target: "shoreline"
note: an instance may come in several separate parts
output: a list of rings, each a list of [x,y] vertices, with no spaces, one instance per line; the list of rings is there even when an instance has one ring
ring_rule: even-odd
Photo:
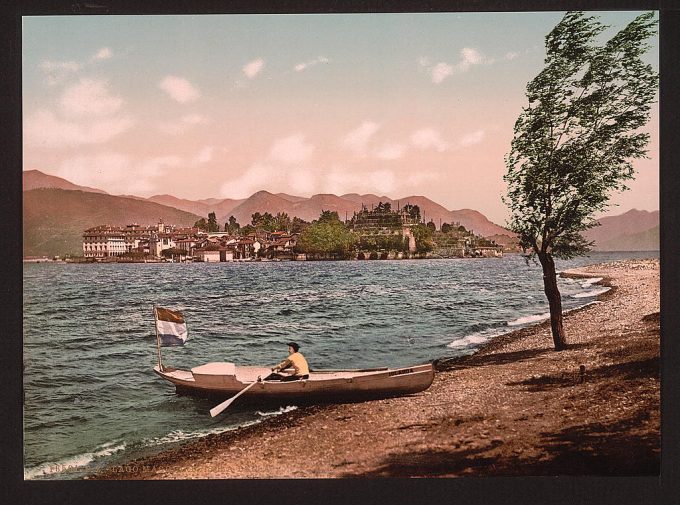
[[[611,287],[609,291],[597,297],[598,301],[565,313],[568,348],[560,352],[553,351],[549,320],[500,335],[481,346],[475,354],[438,361],[435,381],[429,390],[415,395],[360,403],[319,405],[302,407],[252,425],[202,437],[154,455],[106,468],[85,479],[331,478],[340,477],[450,477],[470,475],[657,475],[660,457],[659,298],[659,260],[621,260],[562,272],[565,277],[603,277],[597,284]],[[299,455],[296,440],[316,449],[315,454]]]

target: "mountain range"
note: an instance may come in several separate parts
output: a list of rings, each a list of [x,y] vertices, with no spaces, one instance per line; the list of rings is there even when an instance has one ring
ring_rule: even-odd
[[[111,195],[99,189],[76,185],[64,179],[35,170],[23,171],[23,184],[24,256],[81,254],[83,229],[102,224],[121,225],[133,223],[144,225],[156,224],[160,218],[166,223],[182,226],[189,226],[202,217],[207,218],[208,213],[215,211],[218,223],[223,224],[233,215],[241,225],[250,223],[252,214],[268,212],[275,215],[281,211],[308,221],[316,220],[323,210],[336,211],[341,219],[349,218],[363,206],[370,208],[381,202],[391,204],[393,209],[409,204],[418,206],[425,221],[433,221],[438,229],[442,223],[458,223],[477,234],[494,239],[499,243],[511,243],[513,233],[487,219],[482,213],[471,209],[449,210],[421,195],[398,199],[370,194],[318,194],[308,198],[285,194],[260,191],[245,199],[217,199],[187,200],[168,195],[157,195],[147,198],[130,195]],[[597,241],[597,249],[612,250],[625,246],[637,250],[658,250],[658,211],[652,212],[633,210],[621,216],[602,218],[601,225],[587,232],[588,239]]]

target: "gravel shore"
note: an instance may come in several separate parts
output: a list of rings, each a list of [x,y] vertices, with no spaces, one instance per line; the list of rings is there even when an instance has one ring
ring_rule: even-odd
[[[599,284],[612,287],[595,303],[565,315],[568,350],[554,352],[548,321],[494,339],[474,355],[439,363],[434,383],[427,391],[411,396],[358,403],[301,408],[254,425],[218,435],[211,435],[124,466],[112,467],[88,478],[108,479],[336,478],[341,477],[439,477],[506,475],[658,475],[660,461],[659,260],[634,260],[602,264],[562,273],[574,277],[603,277]]]

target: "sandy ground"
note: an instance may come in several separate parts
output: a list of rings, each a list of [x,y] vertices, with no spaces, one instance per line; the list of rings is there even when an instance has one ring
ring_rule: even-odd
[[[474,355],[439,363],[435,381],[427,391],[412,396],[358,403],[302,408],[249,427],[222,434],[208,436],[175,449],[119,467],[111,467],[90,478],[107,479],[333,478],[342,477],[447,477],[474,475],[658,475],[660,462],[659,263],[657,259],[609,263],[572,271],[568,275],[604,277],[601,283],[613,287],[595,303],[565,316],[568,350],[554,352],[548,322],[497,338]]]

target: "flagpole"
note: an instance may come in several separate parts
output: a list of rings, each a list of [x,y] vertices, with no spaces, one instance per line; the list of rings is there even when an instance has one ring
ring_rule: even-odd
[[[157,351],[158,355],[159,371],[163,372],[162,360],[161,356],[160,341],[158,330],[157,321],[157,310],[155,304],[153,308],[154,312],[154,324],[156,333],[157,341]]]

